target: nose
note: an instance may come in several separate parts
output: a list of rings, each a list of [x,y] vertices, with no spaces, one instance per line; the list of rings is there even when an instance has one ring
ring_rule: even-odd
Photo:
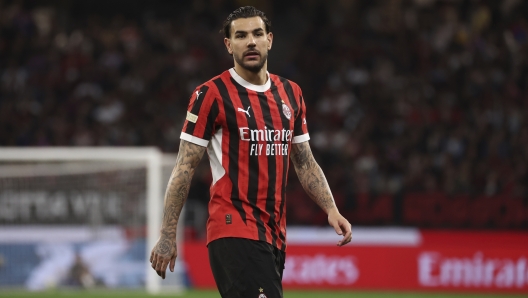
[[[251,47],[255,46],[256,44],[255,40],[255,36],[253,34],[249,34],[248,42],[248,46]]]

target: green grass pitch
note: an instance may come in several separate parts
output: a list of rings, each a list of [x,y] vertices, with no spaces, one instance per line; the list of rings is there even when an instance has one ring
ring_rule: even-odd
[[[220,295],[215,291],[191,290],[180,294],[174,293],[168,293],[156,296],[150,296],[142,290],[92,290],[86,291],[58,290],[33,293],[21,290],[1,290],[0,297],[21,298],[118,298],[122,297],[133,298],[164,297],[187,298],[220,298]],[[419,293],[401,293],[379,292],[342,292],[320,291],[285,291],[284,298],[373,298],[418,298],[422,297],[439,298],[481,298],[502,297],[506,298],[523,297],[527,295],[507,295],[475,294]]]

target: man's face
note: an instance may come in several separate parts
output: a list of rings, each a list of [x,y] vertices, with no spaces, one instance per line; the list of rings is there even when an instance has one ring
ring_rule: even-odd
[[[256,16],[257,17],[246,18],[242,18],[232,21],[231,26],[230,38],[225,38],[224,41],[228,52],[233,55],[235,62],[244,68],[252,72],[256,72],[260,71],[267,61],[268,52],[271,48],[273,38],[272,33],[266,33],[265,24],[260,17]]]

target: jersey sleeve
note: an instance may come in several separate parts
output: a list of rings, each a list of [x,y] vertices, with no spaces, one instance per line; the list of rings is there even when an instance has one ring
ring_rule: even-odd
[[[299,90],[299,109],[294,122],[294,135],[292,143],[300,143],[308,141],[310,139],[306,120],[306,108],[305,104],[304,99],[301,92]]]
[[[187,109],[186,118],[181,134],[180,139],[205,147],[207,146],[214,132],[215,122],[219,112],[218,104],[215,98],[214,94],[206,84],[196,88],[192,95]]]

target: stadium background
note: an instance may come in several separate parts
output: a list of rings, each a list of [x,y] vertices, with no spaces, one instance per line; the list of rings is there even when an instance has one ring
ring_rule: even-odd
[[[20,147],[77,146],[156,146],[166,153],[176,153],[188,99],[196,86],[232,66],[232,59],[225,51],[219,31],[224,18],[238,6],[252,4],[266,12],[272,22],[275,39],[269,62],[269,71],[298,82],[305,96],[312,149],[327,177],[340,210],[355,226],[398,226],[468,233],[515,233],[526,245],[528,221],[528,50],[528,2],[512,0],[498,1],[436,1],[432,0],[344,1],[97,1],[44,1],[1,1],[0,9],[0,145]],[[194,178],[188,202],[185,233],[185,240],[203,241],[210,175],[205,157]],[[294,173],[290,171],[287,211],[289,226],[325,226],[326,217],[304,192]]]

